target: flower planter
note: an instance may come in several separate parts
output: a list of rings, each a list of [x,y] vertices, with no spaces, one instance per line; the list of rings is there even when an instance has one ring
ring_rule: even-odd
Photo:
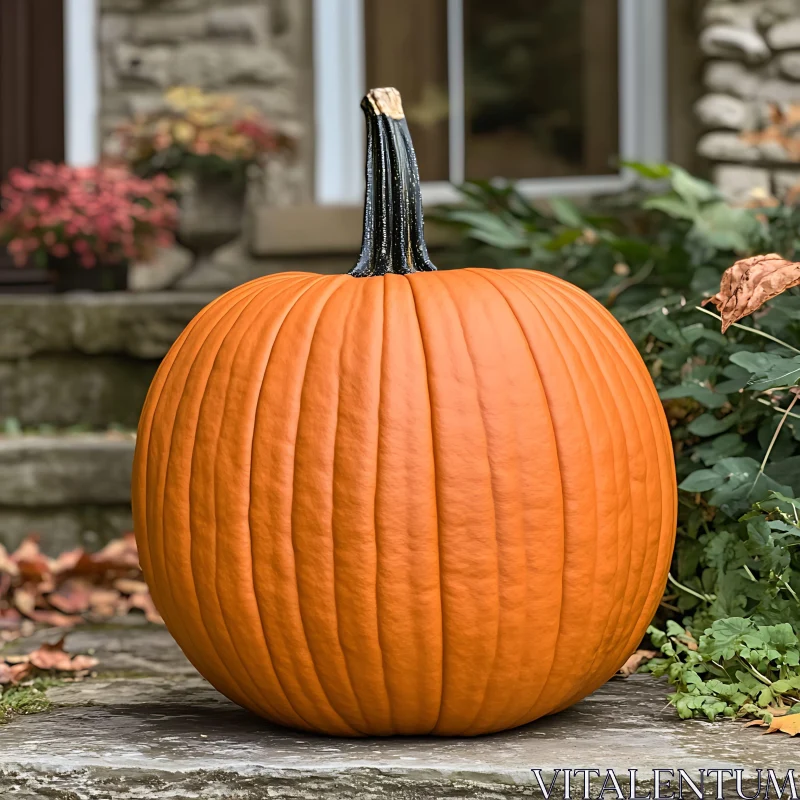
[[[246,196],[247,182],[227,174],[221,175],[210,175],[197,172],[185,172],[177,179],[179,195],[179,216],[176,240],[192,252],[198,261],[215,250],[239,236],[242,230]]]
[[[127,261],[107,264],[99,264],[91,268],[85,267],[75,257],[51,258],[49,262],[50,269],[54,276],[55,290],[60,293],[74,291],[106,292],[115,291],[125,291],[128,287],[128,272],[129,266]]]

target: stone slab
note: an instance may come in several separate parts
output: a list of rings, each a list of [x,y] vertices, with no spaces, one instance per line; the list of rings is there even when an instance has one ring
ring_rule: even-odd
[[[79,434],[81,435],[0,437],[0,506],[44,507],[68,504],[123,504],[129,502],[132,465],[135,442],[135,435]]]
[[[105,428],[114,424],[132,428],[136,426],[147,391],[160,362],[156,359],[145,359],[122,355],[84,355],[74,352],[42,355],[10,361],[0,360],[0,421],[8,417],[16,418],[23,427],[48,424],[63,428],[80,423],[95,428]]]
[[[264,798],[476,798],[495,799],[540,795],[531,770],[539,767],[547,784],[557,768],[614,770],[623,781],[629,769],[639,769],[639,794],[653,790],[653,769],[684,769],[697,780],[699,769],[744,769],[744,791],[754,790],[749,778],[756,768],[773,768],[780,777],[796,763],[797,743],[785,736],[765,736],[738,723],[681,722],[665,704],[666,686],[646,676],[614,680],[571,709],[510,732],[470,739],[394,738],[338,739],[302,734],[273,726],[230,703],[192,672],[164,629],[137,626],[131,617],[121,626],[79,630],[68,641],[69,650],[95,649],[102,677],[49,690],[55,709],[35,716],[21,717],[0,729],[0,795],[26,800],[42,797],[63,800],[150,798],[253,800]],[[573,781],[573,797],[582,797],[582,777]],[[600,785],[593,781],[592,797],[596,797]]]
[[[110,540],[132,529],[130,490],[135,434],[115,433],[87,434],[0,436],[0,544],[12,551],[26,535],[33,533],[39,535],[41,547],[51,555],[79,546],[92,550],[98,549]]]
[[[122,292],[118,293],[71,293],[60,295],[0,295],[0,361],[27,358],[40,354],[62,353],[71,351],[87,354],[124,354],[143,359],[161,359],[190,320],[219,293],[212,292],[161,292],[145,293]]]
[[[54,557],[63,552],[80,546],[89,551],[96,551],[112,540],[133,529],[133,524],[130,503],[100,505],[90,504],[40,508],[12,507],[0,507],[0,543],[10,551],[14,550],[24,538],[32,534],[38,537],[41,550]]]

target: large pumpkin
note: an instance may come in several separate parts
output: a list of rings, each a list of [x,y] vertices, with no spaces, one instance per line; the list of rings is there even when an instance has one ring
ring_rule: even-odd
[[[164,360],[149,393],[140,423],[133,486],[136,532],[145,576],[169,629],[197,669],[232,700],[281,725],[336,734],[477,734],[520,725],[575,703],[609,678],[638,644],[661,596],[674,543],[676,492],[668,427],[646,368],[624,331],[605,309],[580,289],[540,271],[475,269],[435,272],[424,246],[416,164],[396,91],[376,89],[366,99],[369,153],[364,246],[351,275],[280,274],[252,281],[217,299],[193,320]]]

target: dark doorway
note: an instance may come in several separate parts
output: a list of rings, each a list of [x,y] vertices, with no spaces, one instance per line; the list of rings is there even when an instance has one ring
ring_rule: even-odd
[[[4,175],[12,166],[24,166],[33,160],[64,161],[64,36],[63,3],[59,0],[1,0],[0,5],[0,175]]]
[[[64,81],[64,25],[62,0],[0,0],[0,180],[15,166],[23,167],[36,160],[63,161],[65,156]],[[45,286],[46,274],[38,270],[16,268],[11,263],[4,249],[0,247],[0,291],[30,291]]]

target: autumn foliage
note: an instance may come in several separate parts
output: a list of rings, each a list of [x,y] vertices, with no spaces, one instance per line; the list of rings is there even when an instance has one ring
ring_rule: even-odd
[[[753,313],[759,309],[767,302],[783,292],[800,284],[800,263],[789,261],[775,253],[740,259],[723,274],[719,292],[705,301],[704,305],[711,303],[716,307],[722,319],[722,329],[723,333],[740,319]]]
[[[39,625],[66,629],[86,619],[101,620],[126,614],[135,609],[143,612],[149,621],[162,622],[155,610],[146,585],[142,580],[135,541],[132,534],[127,534],[92,555],[79,548],[65,552],[53,559],[42,553],[35,537],[26,538],[11,555],[0,544],[0,644],[31,633]]]

